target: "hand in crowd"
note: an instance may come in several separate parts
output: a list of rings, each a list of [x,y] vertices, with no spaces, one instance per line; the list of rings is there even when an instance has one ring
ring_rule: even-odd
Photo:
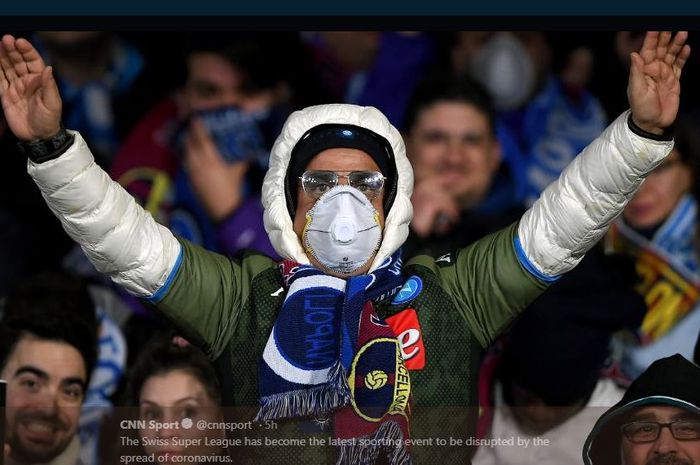
[[[248,170],[248,162],[227,163],[220,154],[207,130],[201,121],[195,118],[192,122],[185,146],[185,157],[184,162],[194,189],[213,221],[219,221],[223,220],[238,208],[242,200],[242,191],[245,176]]]
[[[447,233],[459,218],[460,210],[455,198],[447,191],[438,179],[428,178],[417,183],[414,189],[412,200],[413,208],[414,212],[411,227],[416,234],[420,237],[427,237],[434,233],[439,234],[443,234]]]
[[[18,139],[25,141],[50,138],[60,131],[62,103],[51,66],[47,67],[39,54],[29,41],[9,35],[2,36],[0,51],[0,66],[3,70],[0,74],[0,96],[8,126]]]
[[[627,93],[632,112],[632,117],[635,124],[646,131],[656,134],[660,134],[674,122],[679,106],[681,72],[690,54],[690,47],[685,43],[689,34],[685,31],[679,31],[672,39],[672,33],[668,31],[661,32],[651,31],[646,34],[640,53],[631,53],[631,65]]]

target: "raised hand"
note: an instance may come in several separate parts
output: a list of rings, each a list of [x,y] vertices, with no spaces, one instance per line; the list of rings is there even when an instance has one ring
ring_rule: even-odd
[[[10,129],[18,139],[25,141],[50,138],[59,132],[60,128],[62,104],[57,85],[54,79],[51,67],[47,67],[39,54],[29,41],[21,38],[17,39],[9,35],[5,35],[0,42],[0,97],[6,120]]]
[[[207,130],[201,121],[195,118],[192,122],[185,146],[185,154],[184,161],[192,186],[208,213],[211,219],[217,222],[222,221],[237,209],[241,205],[244,179],[248,169],[248,162],[227,163],[222,157]]]
[[[434,234],[446,234],[459,219],[459,208],[456,201],[451,194],[446,191],[444,185],[439,181],[432,178],[428,178],[417,183],[415,187],[411,201],[413,205],[414,213],[411,225],[412,230],[420,237],[424,238]]]
[[[685,43],[689,34],[685,31],[677,32],[673,38],[671,32],[652,32],[647,32],[640,53],[631,53],[631,66],[627,93],[632,112],[632,118],[635,124],[646,131],[659,135],[675,121],[679,106],[681,72],[690,54],[690,46]]]

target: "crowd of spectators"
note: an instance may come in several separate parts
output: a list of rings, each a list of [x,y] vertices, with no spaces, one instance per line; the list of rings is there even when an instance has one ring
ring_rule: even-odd
[[[437,258],[516,221],[560,171],[620,113],[630,51],[639,49],[639,32],[596,33],[482,32],[454,33],[386,32],[220,33],[123,34],[96,32],[39,32],[27,33],[54,71],[64,100],[64,125],[81,132],[102,167],[164,225],[198,245],[230,256],[251,248],[277,259],[264,228],[260,190],[269,152],[288,115],[310,104],[342,102],[379,107],[402,132],[415,174],[414,215],[404,256],[427,253]],[[183,429],[184,419],[220,426],[236,418],[225,407],[215,364],[176,332],[164,318],[102,277],[65,235],[21,166],[24,162],[0,113],[0,376],[7,381],[6,464],[117,464],[125,454],[153,454],[161,464],[185,455],[226,457],[235,463],[235,447],[228,447],[226,428]],[[692,90],[681,99],[681,115],[674,128],[675,150],[650,176],[596,249],[574,271],[551,287],[485,355],[480,374],[479,438],[518,437],[548,439],[549,448],[483,447],[476,450],[474,464],[580,464],[584,440],[605,409],[623,400],[625,389],[657,361],[679,353],[689,361],[700,357],[700,237],[697,229],[700,157],[700,101]],[[174,429],[150,429],[149,421],[181,425]],[[192,441],[181,447],[160,439],[175,436]],[[698,65],[690,65],[684,80],[691,83]],[[124,437],[123,424],[138,426]]]

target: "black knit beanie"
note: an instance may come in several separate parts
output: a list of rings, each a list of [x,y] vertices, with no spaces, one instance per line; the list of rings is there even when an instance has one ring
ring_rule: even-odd
[[[299,179],[312,159],[322,151],[332,148],[352,148],[364,151],[376,162],[381,172],[386,178],[384,193],[384,206],[385,214],[388,214],[396,195],[397,181],[397,173],[394,154],[389,141],[380,135],[368,129],[358,126],[343,124],[323,124],[314,127],[307,131],[299,140],[293,148],[285,180],[285,196],[290,217],[294,218],[297,205],[297,188]]]

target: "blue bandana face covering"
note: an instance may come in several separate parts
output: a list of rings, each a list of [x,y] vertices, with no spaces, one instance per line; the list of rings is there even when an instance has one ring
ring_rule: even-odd
[[[237,107],[229,106],[210,110],[202,110],[196,112],[182,123],[175,136],[175,144],[181,153],[184,147],[184,142],[190,126],[192,117],[200,118],[213,140],[221,156],[229,163],[234,163],[242,161],[254,161],[266,167],[269,156],[269,152],[263,132],[260,126],[261,122],[267,117],[269,111],[253,112],[246,112]]]

